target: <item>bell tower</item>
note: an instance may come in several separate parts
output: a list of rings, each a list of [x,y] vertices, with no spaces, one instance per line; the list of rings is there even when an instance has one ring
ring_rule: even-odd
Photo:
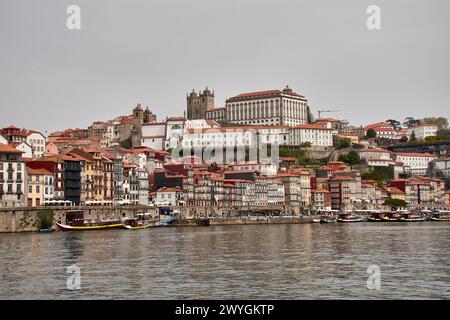
[[[132,147],[134,148],[139,147],[141,146],[142,136],[142,125],[144,121],[144,112],[142,108],[140,103],[138,103],[136,107],[133,110],[133,123],[131,133]]]
[[[192,92],[189,94],[187,94],[187,117],[189,120],[196,119],[206,119],[206,111],[214,108],[214,91],[210,91],[207,86],[205,90],[201,91],[197,94],[193,88]]]

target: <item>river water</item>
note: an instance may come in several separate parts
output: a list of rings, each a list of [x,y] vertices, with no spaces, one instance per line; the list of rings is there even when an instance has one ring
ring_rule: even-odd
[[[317,224],[224,226],[169,228],[158,228],[132,231],[124,230],[42,234],[37,233],[17,234],[0,234],[0,299],[417,299],[450,299],[450,222],[425,222],[421,223],[368,223],[321,225]],[[75,275],[67,272],[67,267],[76,265],[80,271],[80,289],[68,290],[67,278]],[[367,280],[371,275],[367,270],[372,264],[380,268],[380,286],[368,289]],[[69,281],[69,288],[73,288],[74,281]]]

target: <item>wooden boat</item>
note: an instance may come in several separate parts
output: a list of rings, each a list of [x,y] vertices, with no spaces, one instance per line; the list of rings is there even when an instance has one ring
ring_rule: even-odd
[[[151,227],[151,225],[143,225],[133,226],[135,227],[128,225],[123,225],[124,228],[130,230],[137,230],[146,229]]]
[[[320,218],[320,223],[323,224],[336,223],[336,219],[334,218],[322,218],[321,220]]]
[[[84,231],[101,230],[114,229],[123,228],[123,223],[117,222],[104,222],[104,224],[99,224],[97,223],[88,225],[80,226],[75,226],[67,225],[56,222],[57,228],[61,231]]]
[[[313,218],[311,222],[314,223],[320,223],[321,219],[318,219],[314,218],[314,220]]]
[[[401,217],[399,213],[395,212],[387,212],[386,214],[385,212],[382,218],[384,222],[399,222]]]
[[[137,219],[130,219],[126,220],[123,226],[125,229],[132,230],[140,230],[149,228],[152,225],[142,223]]]
[[[344,214],[340,214],[336,220],[340,223],[345,223],[362,222],[363,220],[363,218],[358,216],[352,215],[349,213],[342,213]]]
[[[400,221],[405,222],[422,222],[426,220],[426,218],[416,214],[410,213],[405,213],[401,215],[400,220]]]
[[[75,210],[66,212],[66,225],[56,221],[56,225],[59,231],[82,231],[105,230],[112,229],[123,228],[124,224],[119,221],[115,220],[106,221],[88,222],[84,221],[84,211]]]
[[[448,213],[434,213],[430,218],[431,221],[441,221],[439,222],[446,221],[450,221],[450,214]]]
[[[378,212],[370,215],[367,219],[370,222],[385,222],[384,217],[385,217],[385,213],[378,213]]]

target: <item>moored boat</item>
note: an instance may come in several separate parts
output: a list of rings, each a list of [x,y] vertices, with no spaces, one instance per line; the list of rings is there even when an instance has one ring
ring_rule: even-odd
[[[410,213],[403,213],[399,219],[400,221],[405,222],[422,222],[426,220],[426,218],[422,216],[416,214]]]
[[[430,218],[431,221],[441,221],[439,222],[446,221],[450,221],[450,213],[434,213]]]
[[[384,217],[385,217],[385,213],[375,212],[377,213],[373,213],[366,219],[370,222],[385,222]]]
[[[383,222],[399,222],[401,217],[399,213],[395,212],[386,212],[388,213],[384,213],[382,218],[383,220]]]
[[[332,217],[324,217],[326,218],[321,218],[320,221],[321,225],[322,224],[336,223],[336,218]]]
[[[130,219],[126,220],[123,226],[125,229],[132,230],[140,230],[149,228],[152,225],[148,224],[145,224],[141,222],[137,219]]]
[[[353,215],[349,213],[343,213],[339,215],[337,219],[337,222],[342,223],[362,222],[363,220],[363,218],[358,216]]]
[[[90,222],[84,220],[84,211],[74,210],[66,212],[66,223],[64,224],[60,222],[56,222],[56,225],[59,231],[82,231],[105,230],[112,229],[123,228],[123,223],[117,220],[104,220],[100,221]]]

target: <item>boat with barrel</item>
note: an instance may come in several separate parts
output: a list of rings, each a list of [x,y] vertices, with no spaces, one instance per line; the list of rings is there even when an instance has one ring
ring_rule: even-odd
[[[382,212],[372,212],[367,218],[368,221],[371,222],[385,222],[385,219],[386,213]]]
[[[399,219],[402,222],[423,222],[427,219],[425,217],[420,215],[409,212],[405,213],[402,213]]]
[[[400,222],[401,214],[403,213],[397,212],[386,212],[385,214],[384,212],[383,218],[384,222]]]
[[[119,220],[103,220],[89,221],[85,220],[84,216],[84,212],[80,210],[72,210],[66,212],[66,220],[65,224],[60,222],[56,222],[57,229],[60,231],[83,231],[104,230],[124,228],[124,224]]]
[[[438,213],[433,213],[430,218],[431,221],[439,221],[441,222],[446,221],[450,221],[450,212],[436,212]]]
[[[343,213],[339,214],[336,220],[337,222],[342,223],[349,223],[362,222],[363,220],[363,218],[359,216],[354,215],[350,213]]]
[[[401,217],[401,214],[397,212],[374,212],[367,217],[367,221],[372,222],[399,222]]]
[[[152,223],[152,214],[150,213],[139,213],[136,218],[134,218],[126,219],[124,223],[124,228],[130,230],[140,230],[149,228],[153,226]]]

